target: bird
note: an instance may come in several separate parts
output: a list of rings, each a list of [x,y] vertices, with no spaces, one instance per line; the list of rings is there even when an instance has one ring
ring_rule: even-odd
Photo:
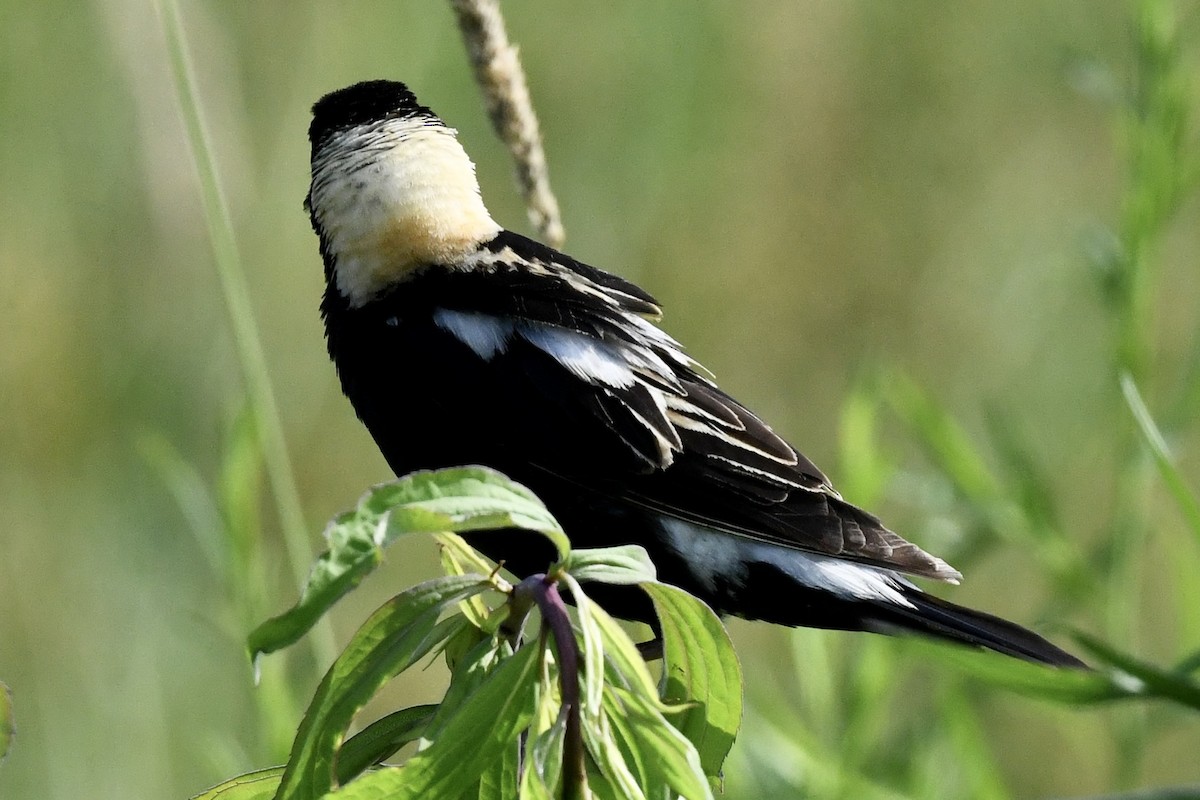
[[[654,297],[633,283],[499,225],[483,203],[474,165],[454,131],[401,82],[373,79],[331,92],[313,104],[310,128],[311,184],[305,202],[324,265],[325,289],[321,305],[327,348],[345,395],[396,475],[463,465],[489,466],[534,491],[577,547],[642,545],[661,579],[705,601],[716,613],[783,625],[934,637],[1056,667],[1082,667],[1081,661],[1030,630],[992,615],[953,604],[917,587],[914,578],[958,584],[959,571],[889,529],[876,516],[845,501],[822,471],[745,406],[721,389],[707,370],[657,324],[663,309]],[[544,571],[554,558],[550,544],[528,531],[471,537],[471,543],[519,577]],[[589,595],[616,616],[654,624],[653,607],[636,588],[596,585]]]

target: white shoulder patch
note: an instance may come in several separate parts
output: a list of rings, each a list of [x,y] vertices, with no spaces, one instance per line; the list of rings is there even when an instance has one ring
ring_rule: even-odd
[[[616,348],[590,336],[571,330],[543,324],[527,322],[518,327],[520,335],[533,345],[554,358],[573,374],[594,384],[598,383],[617,388],[624,388],[633,385],[636,379],[630,364]]]
[[[504,352],[515,329],[515,323],[495,316],[476,312],[465,312],[439,308],[433,314],[434,323],[452,334],[469,347],[480,357],[486,361],[490,360],[498,353]]]
[[[695,576],[711,588],[715,588],[717,574],[745,575],[747,564],[756,562],[770,564],[805,586],[829,592],[845,599],[882,601],[910,608],[913,604],[903,596],[901,589],[912,585],[895,572],[868,565],[753,540],[663,515],[660,519],[665,543],[686,559]]]

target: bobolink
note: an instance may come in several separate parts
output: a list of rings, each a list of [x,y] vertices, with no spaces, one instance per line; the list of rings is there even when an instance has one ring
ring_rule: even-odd
[[[527,485],[542,499],[578,547],[636,543],[647,549],[663,580],[697,595],[718,612],[786,625],[886,632],[919,632],[1053,665],[1080,665],[1076,659],[1025,628],[924,594],[906,575],[958,583],[960,572],[884,527],[877,518],[843,500],[820,470],[745,407],[717,387],[707,372],[655,324],[660,304],[640,287],[497,225],[482,202],[473,164],[450,129],[401,83],[371,80],[331,93],[315,103],[310,127],[312,182],[306,205],[319,240],[327,285],[322,305],[328,345],[345,393],[396,474],[466,464],[488,465]],[[532,534],[477,537],[475,544],[519,575],[545,570],[552,552]],[[597,586],[596,599],[619,616],[652,621],[652,610],[638,591]]]

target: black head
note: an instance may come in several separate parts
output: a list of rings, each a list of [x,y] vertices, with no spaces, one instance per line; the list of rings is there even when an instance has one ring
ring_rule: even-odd
[[[356,126],[391,118],[400,119],[415,117],[425,117],[437,122],[437,117],[429,108],[419,104],[414,94],[403,83],[386,80],[364,81],[330,93],[316,102],[312,108],[313,118],[308,131],[314,154],[324,142],[336,133]]]

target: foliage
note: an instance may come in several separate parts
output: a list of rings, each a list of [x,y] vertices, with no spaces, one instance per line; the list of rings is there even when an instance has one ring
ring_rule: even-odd
[[[330,549],[319,558],[295,607],[256,628],[248,640],[253,658],[296,642],[339,599],[380,563],[385,547],[410,533],[434,533],[442,542],[446,576],[421,583],[392,598],[363,624],[322,680],[299,727],[285,767],[241,775],[197,797],[230,800],[271,796],[280,800],[315,798],[526,797],[710,798],[741,720],[741,672],[725,630],[710,609],[684,592],[656,582],[654,570],[640,547],[574,551],[557,523],[529,491],[487,468],[468,467],[416,473],[368,491],[355,510],[337,517],[325,532]],[[626,631],[588,598],[580,581],[642,587],[652,599],[663,629],[663,680],[656,681]],[[455,534],[513,527],[539,531],[555,544],[560,558],[544,572],[512,586]],[[358,713],[385,683],[432,654],[442,654],[451,670],[451,682],[441,703],[395,711],[347,740],[345,735]],[[417,751],[399,766],[381,765],[400,748],[415,740]],[[526,618],[535,608],[542,621],[537,636],[526,635]],[[572,622],[558,588],[568,591],[578,612]]]

